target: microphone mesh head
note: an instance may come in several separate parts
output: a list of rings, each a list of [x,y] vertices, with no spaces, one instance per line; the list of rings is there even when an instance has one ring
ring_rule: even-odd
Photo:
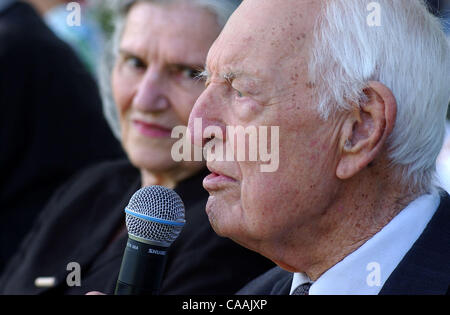
[[[178,236],[182,229],[185,222],[185,212],[184,205],[180,197],[173,190],[160,186],[149,186],[138,190],[131,198],[128,205],[125,210],[126,214],[126,224],[129,236],[144,242],[164,247],[169,247]]]

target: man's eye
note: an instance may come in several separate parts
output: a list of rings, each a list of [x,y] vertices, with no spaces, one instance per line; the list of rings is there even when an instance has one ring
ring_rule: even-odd
[[[244,93],[237,89],[233,87],[232,87],[237,97],[240,98],[244,97]]]

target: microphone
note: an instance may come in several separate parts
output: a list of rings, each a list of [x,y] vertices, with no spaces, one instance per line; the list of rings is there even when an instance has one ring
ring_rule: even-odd
[[[158,295],[167,257],[167,250],[180,233],[185,223],[185,212],[184,205],[180,197],[173,190],[160,186],[149,186],[138,190],[131,198],[125,210],[126,216],[126,225],[128,232],[128,240],[125,249],[114,295]]]

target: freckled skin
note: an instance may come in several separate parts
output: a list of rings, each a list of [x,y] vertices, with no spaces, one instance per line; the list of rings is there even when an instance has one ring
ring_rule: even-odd
[[[314,280],[323,272],[354,250],[389,221],[401,207],[393,202],[395,196],[403,196],[404,191],[392,178],[384,180],[380,174],[389,173],[387,153],[376,148],[381,148],[395,121],[395,102],[389,102],[389,93],[375,84],[376,91],[386,96],[386,119],[389,123],[382,138],[373,137],[366,141],[374,132],[375,125],[364,116],[359,128],[354,128],[354,112],[338,113],[326,122],[319,115],[314,99],[315,86],[307,77],[309,56],[314,26],[321,7],[321,1],[246,0],[232,16],[224,30],[209,51],[207,61],[210,76],[207,88],[197,101],[191,114],[189,126],[192,130],[194,118],[203,118],[205,129],[208,125],[229,126],[279,126],[279,169],[272,173],[261,173],[260,162],[212,162],[207,165],[236,180],[220,188],[210,189],[207,211],[211,223],[216,232],[266,256],[287,270],[305,272]],[[235,79],[230,85],[221,78],[220,73],[231,71],[249,73],[255,80],[259,93],[238,98],[236,90],[246,93],[246,76]],[[365,150],[345,153],[343,147],[347,137],[355,137],[355,144],[364,143]],[[352,165],[368,163],[374,156],[378,159],[373,168],[359,168]],[[383,106],[375,101],[373,109],[379,110]],[[339,172],[346,174],[351,170],[349,178],[343,178]]]
[[[213,219],[213,225],[218,233],[227,236],[241,234],[243,230],[256,243],[244,241],[245,245],[251,248],[258,248],[260,239],[280,237],[280,227],[290,228],[299,224],[297,218],[300,211],[312,216],[316,207],[323,207],[330,201],[313,193],[305,183],[313,183],[317,190],[330,191],[330,198],[335,187],[328,185],[335,180],[332,170],[336,164],[332,156],[322,155],[320,146],[330,146],[331,141],[321,141],[319,146],[309,146],[311,138],[324,139],[332,137],[330,125],[321,125],[317,111],[309,103],[312,93],[304,88],[307,77],[298,73],[307,73],[306,64],[299,61],[307,59],[308,50],[299,50],[295,58],[281,48],[269,48],[266,43],[275,43],[295,33],[291,25],[299,24],[292,18],[288,19],[274,16],[274,12],[265,11],[266,16],[250,28],[243,27],[239,20],[239,16],[249,12],[244,9],[232,19],[227,26],[231,31],[220,36],[209,52],[208,63],[212,69],[215,61],[230,59],[229,64],[249,65],[257,64],[257,68],[264,73],[260,85],[264,93],[258,101],[234,105],[231,96],[223,101],[228,104],[219,108],[208,107],[209,114],[227,125],[265,125],[280,126],[280,139],[279,154],[282,161],[278,170],[273,173],[263,173],[259,171],[260,163],[252,162],[229,162],[227,167],[237,169],[235,173],[240,174],[238,186],[219,192],[213,192],[208,207],[208,213]],[[294,201],[299,204],[311,204],[310,209],[300,207],[287,214],[279,215],[278,210],[289,207]],[[214,104],[207,91],[198,99],[197,104]],[[212,79],[209,89],[216,87],[216,92],[225,90]],[[254,29],[269,29],[271,36],[267,37],[267,32],[254,34]],[[229,204],[229,210],[224,211],[215,204]],[[279,196],[279,198],[264,199],[260,196]],[[328,188],[317,179],[326,179]],[[291,82],[286,85],[285,77],[291,78]],[[244,112],[252,112],[254,115],[240,115]],[[251,207],[257,211],[242,211]],[[276,21],[275,26],[270,25],[269,21]],[[256,106],[260,110],[250,110]],[[280,26],[278,21],[284,21]],[[238,217],[237,223],[233,220]]]

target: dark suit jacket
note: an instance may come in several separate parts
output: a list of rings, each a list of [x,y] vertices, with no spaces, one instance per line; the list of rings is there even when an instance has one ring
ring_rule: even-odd
[[[18,2],[0,11],[0,183],[0,273],[4,265],[33,223],[35,217],[58,187],[76,172],[93,163],[124,156],[119,142],[115,139],[103,117],[101,102],[96,83],[68,46],[57,38],[47,27],[33,9],[25,3]]]
[[[126,232],[120,235],[112,242],[113,237],[124,223],[124,209],[133,193],[140,188],[140,174],[126,160],[101,164],[89,169],[59,190],[42,213],[37,224],[7,268],[0,282],[0,294],[83,294],[89,291],[96,290],[111,294],[114,290],[127,238]],[[210,226],[205,210],[208,193],[201,187],[205,173],[203,172],[177,185],[175,190],[183,200],[186,210],[186,223],[180,235],[170,248],[168,254],[168,260],[160,294],[232,294],[252,279],[273,267],[273,263],[259,255],[240,246],[228,239],[217,236]],[[66,267],[69,262],[78,262],[81,266],[81,287],[68,287],[66,283],[67,272]],[[35,278],[43,276],[54,276],[56,280],[56,287],[52,289],[35,288],[34,283]]]
[[[439,207],[424,231],[393,272],[389,277],[380,291],[380,295],[399,295],[403,294],[412,295],[443,295],[449,293],[450,283],[450,196],[446,193],[441,198],[441,203]],[[289,295],[292,282],[293,274],[278,267],[277,266],[263,275],[257,278],[240,290],[237,295]]]
[[[440,13],[441,8],[440,4],[440,0],[426,0],[427,3],[430,11],[434,14],[438,16],[439,16],[441,12]]]

